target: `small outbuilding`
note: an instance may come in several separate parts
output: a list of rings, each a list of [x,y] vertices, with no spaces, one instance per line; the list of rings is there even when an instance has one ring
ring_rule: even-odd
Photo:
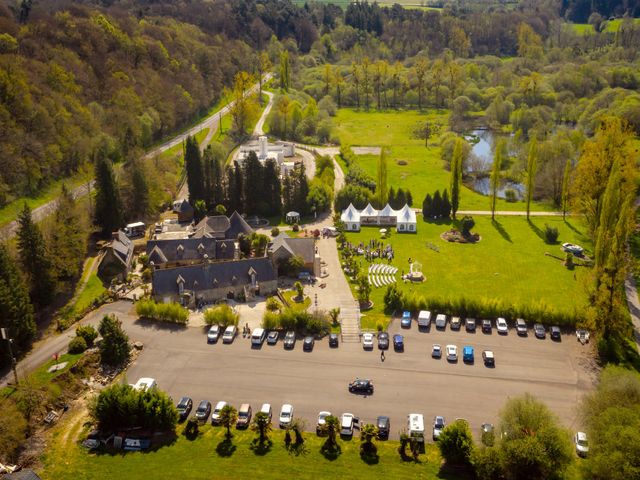
[[[111,242],[107,245],[103,256],[98,267],[98,274],[103,280],[108,281],[115,278],[119,281],[124,281],[130,271],[134,252],[134,245],[131,239],[128,238],[122,230],[113,233]]]
[[[194,209],[186,199],[182,199],[174,202],[173,207],[173,212],[177,214],[179,223],[187,223],[193,221],[194,217]]]
[[[291,211],[287,213],[286,214],[285,221],[290,224],[295,223],[299,223],[301,218],[300,213],[299,213],[295,211]]]

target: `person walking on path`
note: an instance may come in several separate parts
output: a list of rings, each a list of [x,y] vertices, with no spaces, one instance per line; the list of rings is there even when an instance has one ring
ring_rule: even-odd
[[[381,350],[381,352],[380,357],[382,362],[386,361],[385,360],[385,355],[384,350]]]

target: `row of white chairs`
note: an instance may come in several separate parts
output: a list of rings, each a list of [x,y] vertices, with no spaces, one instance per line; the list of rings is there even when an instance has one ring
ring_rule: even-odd
[[[369,266],[369,273],[376,273],[389,274],[394,275],[399,270],[395,267],[390,265],[375,263]]]
[[[391,275],[379,274],[370,274],[368,277],[369,283],[377,288],[380,288],[391,284],[396,282],[395,277]]]

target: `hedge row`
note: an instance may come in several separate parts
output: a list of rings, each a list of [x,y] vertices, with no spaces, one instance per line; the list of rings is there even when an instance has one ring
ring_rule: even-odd
[[[188,310],[177,303],[157,303],[149,299],[144,299],[136,302],[136,313],[141,318],[185,325],[187,323],[189,314]]]
[[[304,334],[317,335],[324,335],[330,333],[330,322],[327,317],[323,312],[312,314],[306,311],[297,310],[289,308],[284,308],[281,313],[270,311],[265,311],[262,322],[262,327],[267,330],[275,330],[279,329],[286,330],[293,330]]]
[[[216,324],[221,327],[225,327],[229,325],[238,325],[239,319],[239,314],[232,309],[228,304],[221,304],[204,311],[204,320],[207,325],[212,325]]]
[[[584,317],[578,309],[572,312],[558,310],[542,301],[537,301],[524,304],[507,302],[497,298],[487,298],[473,299],[465,297],[449,298],[420,296],[415,294],[409,295],[400,291],[394,284],[387,288],[384,299],[386,311],[391,312],[405,310],[417,315],[420,310],[427,310],[448,315],[481,319],[485,318],[492,319],[503,317],[510,320],[522,318],[528,321],[539,322],[543,324],[575,327]]]

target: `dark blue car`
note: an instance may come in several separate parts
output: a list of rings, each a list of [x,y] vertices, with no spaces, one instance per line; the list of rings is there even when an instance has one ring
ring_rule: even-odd
[[[397,351],[403,351],[404,349],[404,339],[402,335],[398,334],[397,334],[393,336],[393,340],[394,348]]]
[[[411,326],[411,313],[408,311],[404,311],[402,315],[401,322],[401,327],[404,328],[410,328]]]

